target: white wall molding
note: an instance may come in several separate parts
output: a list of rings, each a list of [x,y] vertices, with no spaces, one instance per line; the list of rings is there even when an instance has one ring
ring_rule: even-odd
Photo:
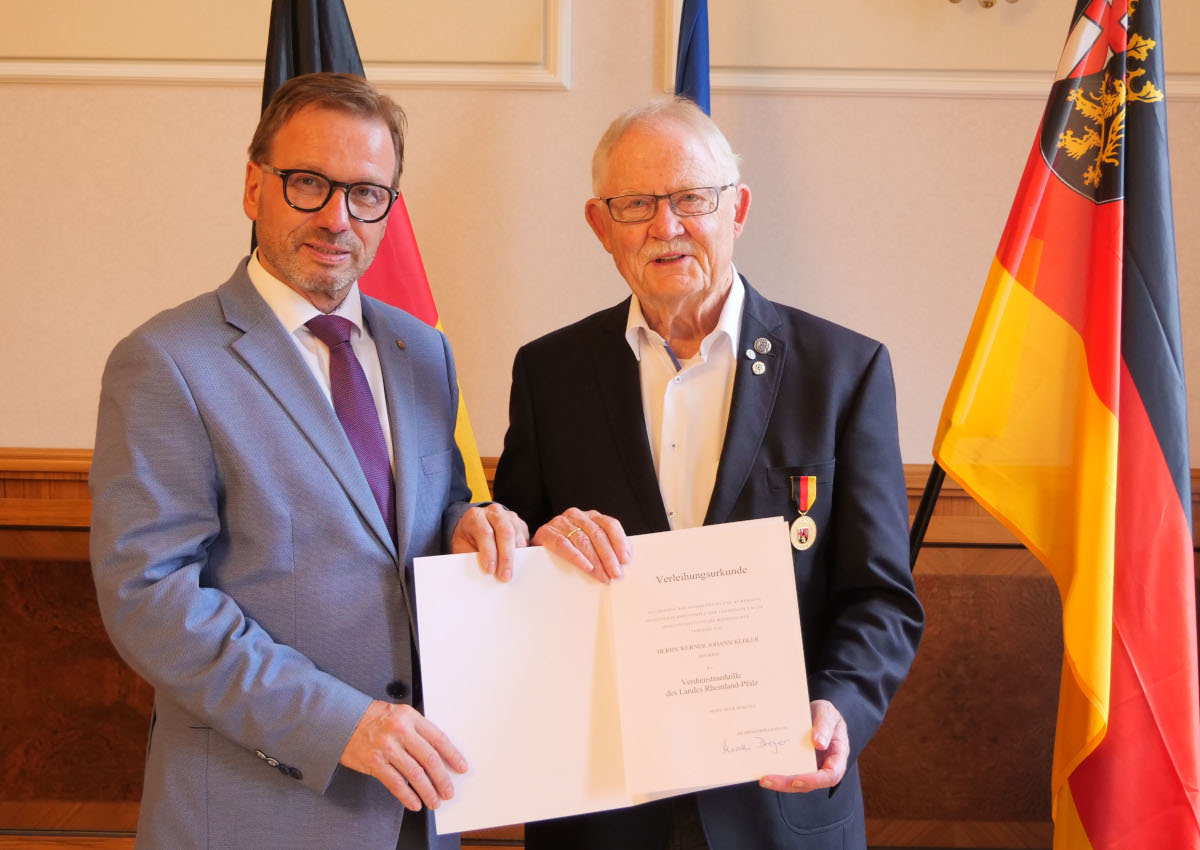
[[[793,69],[749,70],[713,69],[711,77],[712,92],[732,92],[762,94],[787,94],[970,98],[991,98],[1044,99],[1049,93],[1052,82],[1052,72],[889,70],[829,69]],[[1200,100],[1200,74],[1169,75],[1165,88],[1168,99],[1192,101]],[[673,81],[664,90],[673,91]]]
[[[526,89],[565,90],[571,88],[572,0],[546,0],[543,4],[544,25],[541,62],[536,64],[507,64],[462,62],[427,64],[394,62],[365,64],[366,75],[378,84]],[[0,83],[84,83],[107,84],[120,83],[261,86],[264,74],[263,62],[99,60],[65,59],[0,59]]]
[[[1053,65],[1044,71],[986,70],[845,68],[823,67],[743,67],[714,65],[711,69],[711,89],[714,94],[726,92],[758,94],[803,94],[821,96],[876,96],[974,98],[1045,99],[1052,84]],[[663,47],[662,91],[673,92],[682,0],[661,0]],[[1168,74],[1165,89],[1168,99],[1200,101],[1200,74]]]
[[[81,60],[1,59],[0,64],[0,82],[15,83],[145,83],[223,85],[261,85],[263,81],[264,63],[105,60]]]

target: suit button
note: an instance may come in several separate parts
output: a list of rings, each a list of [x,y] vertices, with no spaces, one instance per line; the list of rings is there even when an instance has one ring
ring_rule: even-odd
[[[275,768],[279,767],[279,763],[276,759],[272,758],[267,758],[266,763],[271,767]]]
[[[386,694],[394,699],[405,699],[410,693],[410,688],[405,682],[397,680],[390,682],[385,688]]]
[[[288,767],[288,775],[297,780],[302,780],[303,776],[302,772],[298,768],[292,767]]]

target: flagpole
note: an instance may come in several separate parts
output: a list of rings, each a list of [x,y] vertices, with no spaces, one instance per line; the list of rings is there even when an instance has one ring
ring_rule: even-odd
[[[915,570],[915,565],[941,488],[946,474],[937,462],[933,462],[921,500],[914,516],[910,534],[910,570]]]

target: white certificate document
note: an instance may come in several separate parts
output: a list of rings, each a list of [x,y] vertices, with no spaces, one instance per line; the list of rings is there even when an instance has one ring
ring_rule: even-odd
[[[415,559],[417,610],[426,715],[447,734],[469,761],[468,773],[454,776],[455,796],[436,811],[437,831],[447,833],[615,808],[701,788],[752,781],[766,774],[793,774],[815,770],[803,651],[788,529],[781,517],[633,537],[633,557],[622,578],[606,586],[539,547],[518,550],[513,580],[503,585],[481,571],[475,554]]]

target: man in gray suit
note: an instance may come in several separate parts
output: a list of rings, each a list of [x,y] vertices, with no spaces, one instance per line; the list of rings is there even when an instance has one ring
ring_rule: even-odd
[[[260,119],[246,171],[244,209],[255,224],[259,247],[221,287],[153,318],[117,344],[105,368],[92,473],[92,561],[100,608],[113,642],[130,665],[156,687],[137,845],[151,847],[406,848],[434,846],[427,814],[404,818],[405,809],[435,808],[454,793],[449,772],[466,770],[464,757],[420,711],[410,562],[421,555],[478,550],[484,568],[506,579],[514,550],[528,539],[525,523],[499,505],[472,506],[454,436],[459,391],[447,339],[415,318],[358,293],[357,282],[379,247],[402,168],[404,117],[396,105],[358,77],[314,73],[282,86]]]

